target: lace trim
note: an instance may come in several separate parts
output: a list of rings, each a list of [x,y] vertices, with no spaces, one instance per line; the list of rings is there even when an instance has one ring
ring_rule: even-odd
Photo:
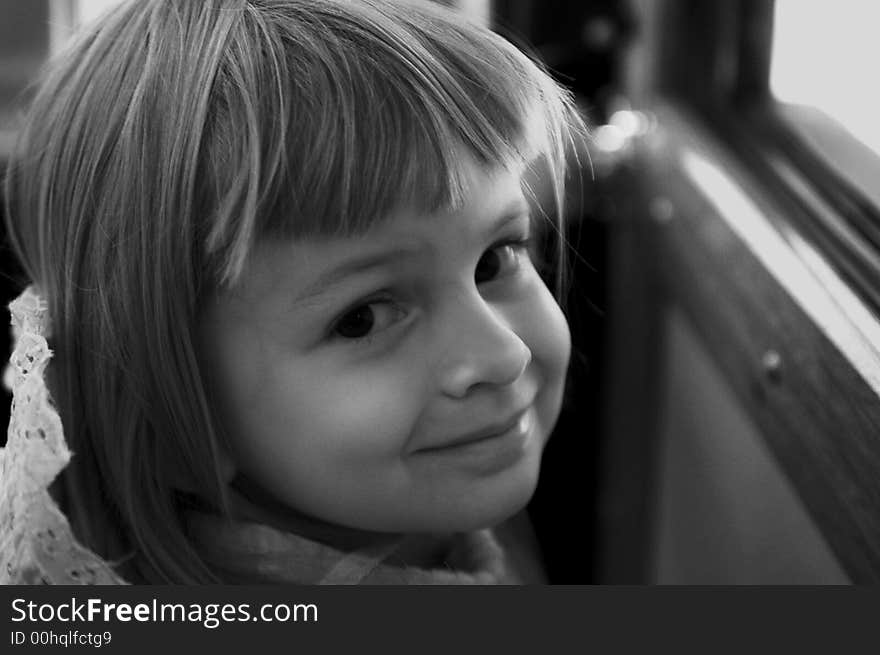
[[[68,463],[71,455],[64,438],[60,417],[50,401],[43,373],[53,353],[48,345],[49,327],[47,304],[30,286],[10,306],[15,344],[14,350],[4,376],[4,383],[12,389],[13,395],[6,447],[0,450],[0,584],[126,584],[113,571],[109,564],[76,541],[66,518],[48,493],[49,485]]]

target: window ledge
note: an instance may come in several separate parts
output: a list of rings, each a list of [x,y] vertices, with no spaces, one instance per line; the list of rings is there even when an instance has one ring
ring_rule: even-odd
[[[658,280],[667,299],[684,309],[751,416],[841,563],[855,582],[880,582],[880,435],[880,322],[807,236],[786,218],[786,210],[770,189],[682,109],[666,105],[657,109],[657,127],[640,145],[635,157],[647,174],[647,228],[654,246]]]

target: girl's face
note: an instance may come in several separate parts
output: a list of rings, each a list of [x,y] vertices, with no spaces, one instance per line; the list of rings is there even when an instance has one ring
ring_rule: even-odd
[[[529,259],[530,218],[517,172],[499,171],[489,174],[472,165],[465,202],[459,210],[428,215],[399,211],[361,236],[262,243],[256,248],[239,286],[210,301],[203,320],[204,358],[230,440],[232,464],[282,503],[320,519],[360,529],[400,533],[464,531],[494,525],[524,506],[536,487],[542,451],[559,413],[571,341],[564,316]]]

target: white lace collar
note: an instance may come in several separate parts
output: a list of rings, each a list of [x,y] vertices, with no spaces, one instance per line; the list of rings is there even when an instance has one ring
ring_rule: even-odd
[[[3,381],[14,392],[6,447],[0,450],[0,584],[125,584],[105,561],[76,542],[66,518],[49,495],[48,487],[70,460],[71,454],[66,444],[60,418],[50,401],[44,377],[44,371],[52,355],[46,339],[49,335],[47,304],[31,286],[10,304],[15,342],[14,350]]]

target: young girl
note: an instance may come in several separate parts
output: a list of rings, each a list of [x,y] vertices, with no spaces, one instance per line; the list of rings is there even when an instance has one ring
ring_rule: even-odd
[[[539,67],[502,38],[437,5],[375,0],[139,0],[126,3],[80,37],[50,68],[31,109],[6,181],[9,235],[36,291],[18,300],[20,356],[24,338],[33,351],[17,359],[16,398],[4,468],[2,573],[9,581],[387,583],[508,583],[540,580],[539,559],[521,531],[507,529],[536,489],[542,451],[559,413],[569,354],[568,325],[532,258],[558,258],[560,226],[538,208],[526,180],[546,179],[560,213],[565,160],[584,129],[568,97]],[[73,454],[56,490],[78,544],[44,491],[55,470],[67,462],[60,425]],[[40,386],[48,335],[54,355],[46,379],[60,423]],[[44,472],[37,485],[20,483],[36,467]]]

